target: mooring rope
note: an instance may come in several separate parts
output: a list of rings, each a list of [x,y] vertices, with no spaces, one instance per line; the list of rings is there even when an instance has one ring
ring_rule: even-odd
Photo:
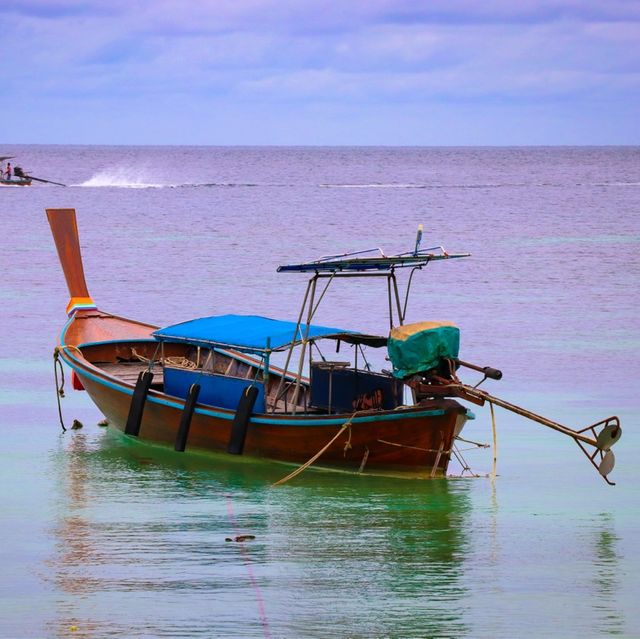
[[[54,375],[56,387],[56,392],[58,409],[60,424],[64,433],[67,429],[64,424],[61,406],[61,398],[65,397],[64,388],[65,380],[64,369],[60,360],[60,353],[66,349],[71,349],[77,351],[82,357],[83,354],[80,348],[74,345],[62,344],[54,348],[53,356],[54,362]],[[74,420],[74,424],[71,428],[77,428],[76,424],[79,424],[78,420]],[[61,375],[59,380],[58,371]]]
[[[393,446],[415,450],[423,452],[429,452],[445,454],[449,454],[453,451],[451,449],[447,450],[435,449],[429,449],[407,445],[388,441],[379,439],[377,441],[381,443]]]
[[[273,487],[281,485],[294,478],[305,470],[317,460],[334,442],[348,427],[350,423],[344,423],[341,427],[337,434],[317,453],[301,466],[287,476],[272,484]]]
[[[64,376],[64,370],[62,364],[59,359],[59,348],[55,347],[53,355],[54,363],[54,375],[56,387],[56,392],[57,402],[60,424],[64,433],[67,430],[64,423],[61,406],[61,398],[65,397],[64,390],[64,385],[65,381]],[[60,372],[61,382],[58,377],[58,372]]]
[[[350,441],[351,439],[351,426],[353,418],[360,412],[368,412],[366,411],[356,411],[340,428],[338,432],[334,436],[326,445],[311,458],[301,466],[285,477],[272,484],[272,487],[278,486],[283,484],[294,478],[305,470],[315,462],[339,437],[348,427],[349,431],[349,438],[345,447],[345,455],[347,449],[351,447]]]
[[[78,347],[74,345],[73,345],[62,344],[55,348],[56,351],[60,352],[66,349],[74,350],[78,352],[80,355],[84,357],[82,350]]]
[[[477,442],[463,438],[458,435],[455,438],[456,440],[471,444],[479,448],[488,448],[491,446],[488,444]]]
[[[347,440],[344,446],[343,453],[343,457],[346,457],[346,454],[348,450],[352,448],[351,441],[352,434],[350,420],[347,424],[349,428],[349,431]]]
[[[497,433],[495,415],[494,410],[494,406],[493,402],[489,402],[492,421],[493,443],[493,460],[492,475],[495,479],[496,476],[497,464]]]
[[[462,453],[454,444],[452,447],[452,453],[456,458],[462,469],[461,472],[461,477],[465,471],[473,472],[470,467],[462,455]]]

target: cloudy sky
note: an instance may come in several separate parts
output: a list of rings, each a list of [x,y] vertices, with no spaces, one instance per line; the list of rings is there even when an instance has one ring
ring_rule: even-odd
[[[640,144],[640,0],[190,0],[6,0],[0,4],[0,143],[415,145],[632,144]]]

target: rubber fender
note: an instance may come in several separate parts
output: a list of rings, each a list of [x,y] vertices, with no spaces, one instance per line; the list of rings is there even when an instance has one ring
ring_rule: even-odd
[[[199,384],[192,384],[189,389],[176,437],[174,448],[176,452],[184,452],[186,447],[190,427],[193,415],[199,394],[201,388]]]
[[[258,388],[255,386],[250,386],[245,389],[240,399],[232,425],[227,450],[228,454],[241,455],[243,452],[247,430],[250,419],[258,394]]]
[[[153,374],[149,371],[144,371],[140,373],[134,389],[127,421],[125,429],[125,434],[137,437],[139,433],[146,400],[153,378]]]

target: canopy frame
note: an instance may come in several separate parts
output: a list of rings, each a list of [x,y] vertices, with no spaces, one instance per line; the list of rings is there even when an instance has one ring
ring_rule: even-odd
[[[259,355],[266,352],[286,351],[292,346],[296,346],[302,343],[303,339],[333,339],[351,342],[361,342],[381,346],[386,342],[386,337],[367,335],[339,328],[288,322],[260,316],[230,315],[222,315],[196,319],[162,328],[153,332],[154,339],[162,342],[185,343],[210,349],[221,348]],[[241,322],[239,330],[246,333],[235,333],[228,326],[230,321]],[[241,334],[250,334],[243,341]]]
[[[300,342],[301,350],[298,362],[295,386],[292,399],[292,413],[296,414],[298,397],[300,389],[307,344],[316,340],[315,338],[309,339],[309,327],[317,310],[329,287],[334,280],[345,278],[385,278],[387,285],[387,294],[390,330],[393,329],[395,320],[402,326],[404,320],[409,292],[409,286],[406,292],[404,310],[401,304],[399,289],[394,266],[381,272],[341,272],[335,269],[328,272],[317,272],[308,280],[297,322],[296,332],[300,330],[302,319],[306,311],[306,329]],[[285,384],[285,377],[289,369],[294,347],[298,344],[291,344],[288,350],[284,368],[284,373],[280,380],[275,397],[274,407],[287,391]],[[326,284],[316,300],[319,280],[327,280]],[[311,367],[312,348],[308,348],[309,367]],[[425,265],[419,265],[413,269],[412,274],[416,269],[420,269]],[[337,338],[338,336],[325,336]]]

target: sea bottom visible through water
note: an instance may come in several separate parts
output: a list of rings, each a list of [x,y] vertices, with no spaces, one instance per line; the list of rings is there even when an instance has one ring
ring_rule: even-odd
[[[640,635],[637,472],[640,354],[637,321],[640,229],[640,150],[636,148],[550,149],[270,149],[186,147],[24,147],[6,149],[44,176],[73,185],[64,189],[44,185],[0,192],[3,220],[2,328],[9,339],[0,360],[0,485],[2,489],[0,637],[635,637]],[[495,394],[577,429],[616,413],[624,427],[611,477],[617,486],[608,487],[570,439],[497,408],[498,477],[491,479],[492,450],[463,451],[477,477],[419,481],[328,472],[311,467],[281,487],[272,485],[294,469],[289,465],[222,454],[185,454],[139,442],[96,424],[103,418],[84,392],[72,392],[68,369],[62,408],[66,426],[79,419],[83,428],[62,433],[58,418],[52,353],[64,321],[68,296],[44,213],[46,207],[76,207],[89,291],[102,310],[163,326],[200,316],[229,313],[257,314],[295,321],[306,283],[296,275],[275,273],[277,266],[339,252],[378,247],[389,253],[412,249],[418,223],[425,224],[424,246],[443,245],[450,252],[471,252],[471,258],[432,265],[415,275],[407,320],[446,319],[461,327],[461,358],[503,370],[504,378],[482,385]],[[344,287],[327,296],[317,323],[377,333],[387,331],[385,292],[370,286]],[[476,416],[462,434],[470,440],[492,443],[489,408],[472,406]]]
[[[12,587],[5,595],[4,636],[66,636],[73,629],[74,636],[265,636],[282,637],[367,636],[451,637],[464,636],[628,636],[633,593],[624,558],[634,547],[623,542],[625,526],[609,512],[594,512],[587,499],[567,501],[559,480],[530,479],[536,486],[524,492],[522,477],[417,481],[359,477],[310,470],[290,485],[272,489],[271,484],[290,470],[288,466],[245,459],[231,461],[224,455],[182,456],[155,446],[142,445],[88,423],[83,430],[58,436],[53,450],[28,453],[46,479],[29,478],[30,489],[9,498],[10,526],[20,538],[21,556],[5,558],[5,579]],[[37,515],[16,513],[26,496]],[[21,468],[21,450],[13,463]]]

